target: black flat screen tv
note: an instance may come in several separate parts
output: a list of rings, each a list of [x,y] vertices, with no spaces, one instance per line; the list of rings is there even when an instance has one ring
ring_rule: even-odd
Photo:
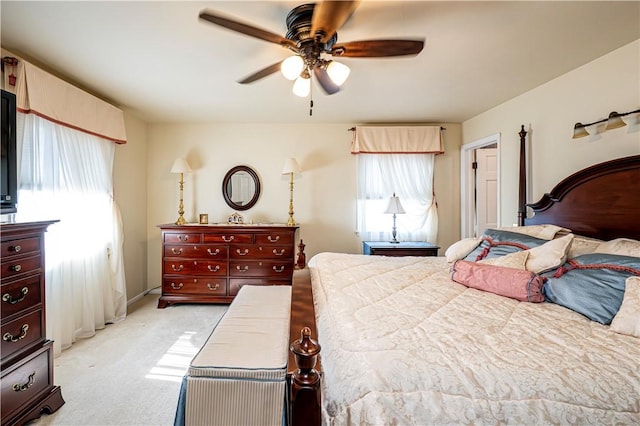
[[[2,89],[1,94],[1,144],[0,149],[1,153],[0,174],[1,187],[0,190],[0,214],[16,213],[17,209],[17,182],[16,129],[16,96]]]

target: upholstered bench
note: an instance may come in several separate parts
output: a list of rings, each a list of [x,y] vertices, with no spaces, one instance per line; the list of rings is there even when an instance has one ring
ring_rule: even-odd
[[[238,294],[201,349],[193,359],[183,381],[175,421],[175,425],[282,425],[286,386],[287,363],[289,351],[289,331],[291,300],[291,286],[243,286]]]

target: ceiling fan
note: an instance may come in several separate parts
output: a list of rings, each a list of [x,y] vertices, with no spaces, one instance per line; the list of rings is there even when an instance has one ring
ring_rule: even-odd
[[[296,7],[289,12],[286,18],[287,32],[284,36],[244,23],[209,10],[202,10],[199,15],[201,19],[240,33],[283,46],[293,52],[292,56],[264,68],[238,81],[242,84],[251,83],[270,75],[280,70],[287,79],[295,80],[293,90],[296,95],[306,97],[310,92],[312,74],[326,93],[330,95],[336,93],[347,78],[350,71],[347,66],[325,56],[358,58],[367,57],[388,57],[410,55],[416,55],[423,50],[424,40],[404,40],[400,39],[382,40],[367,40],[341,43],[337,43],[337,31],[347,20],[358,6],[359,1],[321,1],[315,4],[304,4]]]

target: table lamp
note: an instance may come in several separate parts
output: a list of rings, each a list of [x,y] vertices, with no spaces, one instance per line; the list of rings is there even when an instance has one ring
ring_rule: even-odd
[[[400,243],[396,238],[397,233],[396,230],[396,214],[402,214],[406,213],[401,204],[399,199],[394,192],[392,196],[389,201],[385,214],[392,214],[393,216],[392,241],[391,239],[390,243]]]
[[[177,225],[184,225],[186,222],[184,215],[183,194],[184,178],[183,180],[184,174],[192,171],[189,165],[184,158],[177,158],[174,162],[171,169],[171,173],[180,173],[179,189],[180,187],[180,199],[178,213],[179,213],[179,217],[175,223]]]

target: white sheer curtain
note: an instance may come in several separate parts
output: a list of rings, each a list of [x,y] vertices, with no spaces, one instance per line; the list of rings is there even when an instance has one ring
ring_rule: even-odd
[[[357,231],[362,241],[389,241],[392,237],[392,216],[384,213],[389,201],[389,197],[395,192],[406,212],[396,216],[398,233],[397,238],[402,241],[427,241],[435,243],[437,238],[438,220],[436,204],[433,189],[434,154],[357,154]]]
[[[61,222],[51,225],[45,235],[47,322],[47,337],[54,341],[55,354],[68,347],[79,338],[89,337],[106,324],[123,320],[126,315],[126,294],[122,248],[122,226],[118,208],[113,198],[112,174],[115,146],[113,142],[57,124],[32,114],[18,113],[18,137],[21,142],[21,157],[18,199],[19,220],[57,219]]]

